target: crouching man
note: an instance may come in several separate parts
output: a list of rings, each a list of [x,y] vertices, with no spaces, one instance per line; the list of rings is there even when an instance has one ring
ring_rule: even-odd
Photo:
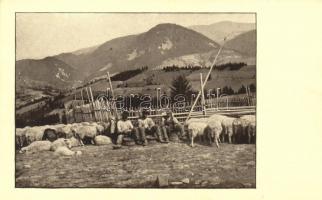
[[[183,139],[185,136],[184,127],[179,122],[173,115],[171,111],[168,111],[165,115],[164,119],[163,117],[162,119],[162,123],[161,127],[163,132],[165,132],[169,135],[173,132],[174,132],[178,133],[178,137],[181,139]]]
[[[160,130],[159,126],[157,126],[151,118],[147,117],[148,115],[148,111],[144,109],[139,120],[138,121],[139,138],[142,142],[144,146],[148,144],[147,143],[146,135],[150,135],[158,139],[159,142],[164,143],[168,143],[169,141],[168,136],[166,132],[162,133]]]
[[[128,119],[129,114],[128,111],[124,111],[122,114],[122,118],[117,123],[117,135],[116,146],[113,147],[116,148],[121,148],[122,146],[123,138],[125,137],[129,137],[134,139],[135,141],[136,139],[136,131],[131,121],[129,120]]]

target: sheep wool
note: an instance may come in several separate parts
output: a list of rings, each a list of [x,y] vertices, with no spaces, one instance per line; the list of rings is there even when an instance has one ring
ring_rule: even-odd
[[[112,142],[110,138],[106,136],[100,135],[99,135],[95,137],[94,140],[95,144],[98,145],[105,145],[112,144]]]
[[[28,152],[32,152],[49,151],[51,147],[51,144],[53,144],[49,141],[35,141],[33,142],[29,145],[25,147],[23,147],[20,151],[20,153]]]

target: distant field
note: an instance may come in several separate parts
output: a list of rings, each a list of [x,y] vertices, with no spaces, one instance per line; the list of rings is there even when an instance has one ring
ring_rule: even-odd
[[[75,148],[72,150],[81,150],[83,155],[79,157],[60,157],[56,156],[50,151],[32,154],[16,154],[16,187],[111,187],[115,188],[122,187],[155,187],[155,181],[158,175],[168,176],[170,182],[180,181],[185,178],[189,178],[189,184],[184,184],[177,186],[168,186],[172,187],[199,188],[239,188],[241,187],[252,188],[256,187],[256,167],[255,163],[256,157],[256,150],[255,145],[241,144],[222,144],[219,149],[200,144],[193,148],[184,143],[171,143],[167,144],[155,144],[144,147],[140,146],[128,147],[117,150],[112,150],[112,146],[88,146]],[[30,169],[25,166],[30,164]]]

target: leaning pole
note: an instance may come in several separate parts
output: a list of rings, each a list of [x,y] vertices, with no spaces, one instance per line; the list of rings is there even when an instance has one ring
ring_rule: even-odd
[[[220,53],[224,45],[224,43],[220,48],[214,60],[206,77],[204,81],[203,82],[202,88],[204,88],[205,87],[211,73],[215,64]],[[198,100],[201,95],[202,92],[200,90],[192,106],[186,119],[186,122],[190,117],[192,112]]]

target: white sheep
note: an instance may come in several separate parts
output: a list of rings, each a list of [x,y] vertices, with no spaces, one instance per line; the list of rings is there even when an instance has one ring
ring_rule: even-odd
[[[65,146],[61,146],[57,148],[54,153],[55,155],[64,156],[71,156],[75,155],[77,156],[82,155],[82,152],[80,151],[73,151],[68,148]]]
[[[76,137],[80,142],[83,147],[84,144],[82,140],[86,137],[91,138],[91,143],[94,144],[93,138],[97,135],[97,130],[96,126],[88,125],[90,126],[80,126],[72,127],[72,131],[75,135]]]
[[[56,129],[57,131],[57,133],[61,133],[66,135],[66,138],[71,138],[73,135],[73,133],[71,129],[74,125],[75,126],[77,125],[68,124],[66,124],[68,125],[60,126]]]
[[[244,115],[239,118],[246,120],[250,122],[256,122],[256,116],[254,115]]]
[[[188,127],[188,133],[191,143],[191,147],[194,147],[194,138],[198,137],[203,139],[204,137],[205,130],[208,125],[206,122],[190,121]]]
[[[225,118],[223,118],[221,122],[223,130],[222,137],[222,142],[225,142],[225,137],[228,137],[228,142],[231,143],[232,143],[233,133],[233,121],[237,118],[227,117]]]
[[[54,151],[58,148],[64,146],[68,147],[68,145],[67,140],[69,139],[60,138],[58,139],[53,142],[52,143],[50,150],[53,151]]]
[[[213,139],[216,145],[218,149],[219,147],[220,137],[222,133],[222,125],[220,121],[216,120],[209,120],[208,122],[208,126],[206,130],[206,135],[210,143],[210,145],[212,145],[212,141]]]
[[[46,129],[51,127],[49,126],[34,126],[36,127],[32,127],[26,130],[25,134],[26,138],[27,144],[30,144],[35,141],[41,141],[44,133],[45,128]]]
[[[20,149],[22,150],[18,151],[21,153],[28,152],[32,152],[49,151],[51,147],[51,144],[53,144],[49,141],[35,141],[33,142],[27,146]]]
[[[95,144],[98,145],[105,145],[112,144],[112,142],[110,138],[106,136],[100,135],[99,135],[95,137],[94,140]]]

